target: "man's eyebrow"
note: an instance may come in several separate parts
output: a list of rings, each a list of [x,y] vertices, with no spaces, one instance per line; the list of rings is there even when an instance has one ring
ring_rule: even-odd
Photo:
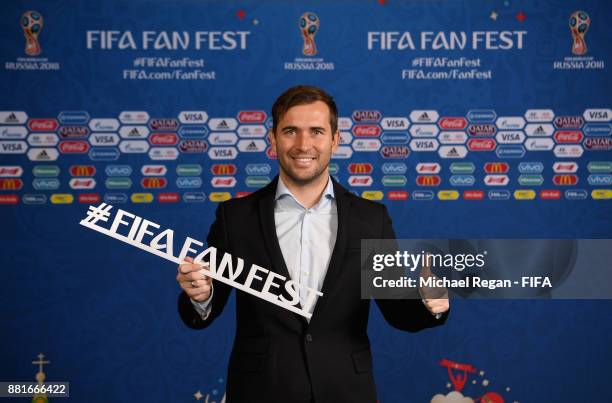
[[[316,130],[325,131],[325,128],[324,127],[312,126],[314,127],[310,127],[311,132],[312,130]]]

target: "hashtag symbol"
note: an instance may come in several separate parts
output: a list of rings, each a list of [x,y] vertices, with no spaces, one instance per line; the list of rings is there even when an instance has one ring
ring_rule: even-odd
[[[89,209],[87,213],[87,217],[80,222],[82,223],[86,223],[90,225],[94,225],[100,220],[105,222],[108,221],[108,217],[110,216],[110,210],[114,207],[103,202],[98,206],[89,206]]]
[[[135,67],[141,66],[143,63],[141,62],[143,62],[142,58],[138,58],[136,59],[135,59],[134,63]]]
[[[413,58],[412,65],[414,67],[415,67],[419,65],[419,60],[415,58],[414,60]]]

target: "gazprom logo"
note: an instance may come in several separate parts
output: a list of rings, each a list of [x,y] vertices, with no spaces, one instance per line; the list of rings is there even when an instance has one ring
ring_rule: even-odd
[[[385,175],[392,174],[404,175],[407,171],[407,167],[406,164],[402,163],[384,163],[382,166],[382,170]]]
[[[90,159],[94,161],[113,161],[118,159],[120,154],[118,149],[113,147],[92,147],[88,154]]]
[[[61,111],[58,116],[58,120],[63,124],[85,124],[90,120],[90,115],[85,111]]]
[[[251,163],[253,164],[248,164],[245,168],[245,170],[246,174],[250,176],[255,175],[269,175],[271,171],[271,166],[268,164],[259,164]]]
[[[476,123],[490,123],[494,121],[497,117],[495,111],[491,110],[470,110],[467,115],[468,121]]]
[[[201,126],[191,125],[189,126],[181,126],[178,132],[179,136],[189,139],[194,138],[203,138],[207,136],[209,132],[208,126]]]
[[[496,155],[500,158],[520,158],[524,156],[526,151],[522,145],[499,145],[496,150]]]

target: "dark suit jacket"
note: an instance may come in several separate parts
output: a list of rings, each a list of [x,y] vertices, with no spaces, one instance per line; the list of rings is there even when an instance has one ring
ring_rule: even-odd
[[[372,360],[367,330],[370,300],[360,298],[360,239],[385,239],[394,238],[391,220],[384,205],[356,197],[334,181],[334,189],[338,213],[338,229],[337,238],[322,290],[323,295],[317,302],[310,324],[305,318],[243,292],[236,291],[237,330],[230,358],[226,389],[228,403],[282,402],[353,403],[376,403],[376,393],[372,370]],[[276,235],[273,207],[277,178],[266,187],[246,197],[227,201],[219,205],[207,239],[208,244],[245,260],[245,266],[253,263],[274,271],[290,279]],[[386,320],[395,328],[411,332],[443,324],[448,313],[436,320],[419,299],[381,300],[376,302]],[[195,329],[207,328],[221,313],[233,288],[214,280],[212,310],[206,321],[202,320],[183,291],[179,297],[179,313],[186,325]]]

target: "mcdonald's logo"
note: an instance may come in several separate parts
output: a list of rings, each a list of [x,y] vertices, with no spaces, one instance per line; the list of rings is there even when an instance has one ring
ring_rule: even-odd
[[[537,193],[533,190],[528,190],[523,189],[521,190],[516,190],[514,193],[514,198],[517,200],[531,200],[535,199]]]
[[[348,169],[349,173],[354,174],[369,174],[373,171],[373,167],[372,164],[368,163],[353,163],[349,164]]]
[[[74,196],[71,194],[52,194],[50,198],[51,203],[54,204],[72,204],[74,200]]]
[[[133,203],[151,203],[153,200],[153,195],[150,193],[133,193],[130,198]]]
[[[489,162],[484,165],[484,169],[486,173],[507,173],[509,169],[509,165],[508,163],[500,162]]]
[[[364,191],[361,196],[365,199],[378,201],[383,199],[383,192],[379,191]]]
[[[457,200],[459,197],[459,192],[454,190],[440,190],[437,194],[438,199],[441,200]]]
[[[11,178],[1,178],[0,181],[0,190],[19,190],[23,187],[23,183],[21,179]]]
[[[438,186],[441,182],[441,178],[437,175],[420,175],[416,177],[416,182],[418,186]]]
[[[215,164],[211,166],[211,171],[213,175],[234,175],[237,171],[237,167],[233,164]]]
[[[591,192],[591,194],[592,198],[598,200],[603,200],[612,199],[612,190],[608,189],[596,189]]]
[[[228,192],[211,192],[209,195],[209,200],[212,202],[222,202],[231,199],[231,194]]]
[[[577,175],[554,175],[553,180],[554,184],[560,186],[574,185],[578,183],[578,179]]]
[[[96,169],[93,165],[74,165],[72,166],[71,166],[69,171],[71,176],[76,177],[87,177],[94,176]]]
[[[161,177],[146,177],[141,180],[141,187],[144,188],[149,188],[158,189],[165,188],[167,184],[167,180],[165,178]]]

